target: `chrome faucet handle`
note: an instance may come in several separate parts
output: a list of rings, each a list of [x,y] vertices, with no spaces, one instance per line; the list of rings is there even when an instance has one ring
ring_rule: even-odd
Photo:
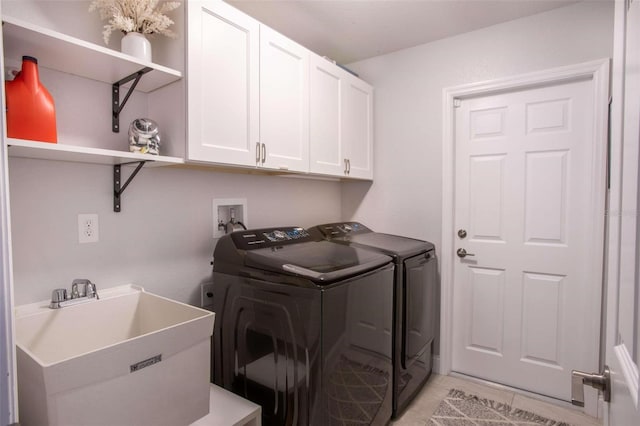
[[[89,298],[94,298],[99,299],[99,297],[96,286],[95,284],[89,281],[86,285],[86,297]]]
[[[90,282],[88,279],[74,279],[72,283],[71,292],[71,298],[74,299],[84,297],[87,295],[87,287]]]
[[[50,308],[55,309],[60,308],[60,302],[62,302],[66,300],[67,296],[67,290],[63,288],[59,289],[56,289],[52,291],[51,302],[49,306]]]

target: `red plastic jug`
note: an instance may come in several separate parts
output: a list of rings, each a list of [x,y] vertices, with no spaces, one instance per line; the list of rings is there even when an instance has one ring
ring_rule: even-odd
[[[54,101],[47,89],[40,83],[36,57],[23,56],[22,68],[13,81],[5,82],[6,102],[7,136],[11,138],[34,140],[46,142],[57,143],[56,117]]]

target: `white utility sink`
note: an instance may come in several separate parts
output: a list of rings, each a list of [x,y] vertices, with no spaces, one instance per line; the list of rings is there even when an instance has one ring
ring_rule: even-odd
[[[210,338],[213,332],[214,313],[149,293],[139,287],[128,285],[108,289],[98,289],[99,299],[57,309],[49,309],[49,301],[17,307],[15,311],[18,375],[19,413],[20,425],[120,425],[188,425],[209,412]]]

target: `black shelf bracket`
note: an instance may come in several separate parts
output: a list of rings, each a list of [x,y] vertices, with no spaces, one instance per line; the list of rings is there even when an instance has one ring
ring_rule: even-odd
[[[146,67],[112,84],[112,132],[118,133],[120,129],[119,122],[119,115],[139,81],[143,74],[145,74],[153,70],[154,68]],[[120,86],[134,80],[123,100],[120,102]]]
[[[113,177],[114,185],[114,212],[121,212],[121,196],[126,188],[131,182],[136,175],[142,168],[147,161],[143,161],[121,164],[114,165],[114,173]],[[130,164],[134,164],[136,163],[138,164],[127,180],[122,185],[121,166],[123,165]]]

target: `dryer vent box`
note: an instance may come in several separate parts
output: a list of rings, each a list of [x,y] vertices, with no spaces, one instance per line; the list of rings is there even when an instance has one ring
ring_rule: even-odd
[[[230,233],[233,227],[234,230],[244,229],[240,226],[240,223],[248,228],[247,211],[247,200],[244,198],[240,198],[236,199],[213,199],[213,238],[220,238],[225,234],[228,229]]]

